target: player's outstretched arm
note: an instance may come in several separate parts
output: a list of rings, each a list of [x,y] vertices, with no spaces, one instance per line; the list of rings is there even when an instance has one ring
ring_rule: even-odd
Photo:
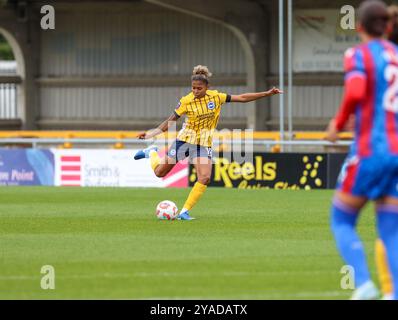
[[[266,97],[272,96],[278,94],[282,94],[283,92],[279,89],[275,87],[273,87],[273,88],[267,91],[255,93],[246,93],[238,95],[231,95],[231,102],[240,102],[244,103],[253,101]]]
[[[142,139],[150,139],[154,137],[167,131],[168,131],[169,128],[172,122],[174,122],[178,120],[178,117],[174,112],[170,117],[160,124],[157,128],[149,130],[149,131],[140,132],[137,136],[137,138]]]

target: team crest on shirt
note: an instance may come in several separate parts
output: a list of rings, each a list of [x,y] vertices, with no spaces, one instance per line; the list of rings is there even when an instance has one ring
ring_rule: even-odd
[[[215,107],[215,103],[211,101],[207,104],[207,106],[209,110],[213,110]]]

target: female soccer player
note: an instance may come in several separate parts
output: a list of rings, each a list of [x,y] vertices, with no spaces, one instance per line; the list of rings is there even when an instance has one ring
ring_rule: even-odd
[[[383,294],[383,299],[388,300],[392,299],[393,293],[393,288],[391,275],[389,271],[387,257],[384,244],[381,239],[377,239],[375,247],[376,266],[378,271],[379,281],[381,286],[381,290]],[[387,34],[387,38],[392,42],[397,45],[398,43],[398,6],[392,5],[388,7],[390,19],[390,23],[388,27]]]
[[[378,292],[370,276],[363,247],[355,229],[360,210],[370,200],[376,200],[377,222],[378,233],[386,248],[389,268],[393,279],[393,298],[398,299],[398,116],[398,51],[394,44],[383,39],[388,23],[387,6],[380,0],[370,0],[362,3],[358,11],[358,24],[357,29],[362,40],[362,44],[347,51],[344,59],[345,75],[345,92],[341,106],[335,118],[331,120],[325,137],[330,141],[335,141],[352,113],[356,115],[355,139],[340,175],[331,211],[331,227],[339,251],[346,263],[354,268],[356,289],[351,299],[374,299],[378,297]]]
[[[245,103],[278,94],[283,93],[275,87],[268,91],[256,93],[247,93],[239,95],[230,95],[209,89],[209,79],[212,75],[206,66],[197,65],[193,70],[193,74],[191,78],[192,92],[186,96],[182,97],[178,105],[172,115],[154,130],[147,132],[142,132],[137,137],[141,139],[150,139],[161,133],[166,132],[171,124],[185,114],[186,120],[181,130],[178,134],[177,139],[171,146],[165,159],[161,160],[157,152],[157,148],[153,146],[137,152],[134,159],[150,158],[152,168],[157,177],[164,177],[170,172],[177,162],[188,157],[192,160],[197,173],[198,179],[190,193],[178,217],[181,220],[190,220],[194,219],[189,214],[189,212],[202,196],[205,191],[210,180],[212,168],[212,137],[220,116],[221,107],[224,103],[233,102],[241,102]]]

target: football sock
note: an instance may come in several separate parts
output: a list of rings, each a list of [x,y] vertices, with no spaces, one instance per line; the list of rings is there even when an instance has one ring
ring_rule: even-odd
[[[193,206],[197,203],[203,194],[206,190],[207,186],[198,182],[196,182],[191,191],[183,207],[186,211],[187,211],[191,210]]]
[[[334,198],[331,213],[331,227],[339,252],[346,264],[354,268],[355,286],[357,288],[371,280],[364,250],[362,243],[355,230],[356,225],[359,214],[358,210],[350,206],[345,204],[337,198]]]
[[[160,158],[158,154],[155,150],[151,150],[149,154],[150,156],[150,163],[153,170],[154,172],[156,168],[160,163]]]
[[[398,299],[398,205],[378,205],[377,208],[377,222],[378,230],[380,237],[383,242],[386,249],[389,269],[392,279],[392,283],[394,299]]]
[[[375,245],[375,254],[377,270],[381,289],[384,295],[392,294],[393,290],[391,277],[388,265],[387,256],[386,252],[385,247],[381,239],[377,239]]]

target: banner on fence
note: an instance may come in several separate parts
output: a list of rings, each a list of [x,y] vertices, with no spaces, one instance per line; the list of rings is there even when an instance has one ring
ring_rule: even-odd
[[[110,150],[66,149],[55,149],[53,151],[55,158],[55,186],[86,186],[127,187],[184,187],[188,186],[188,167],[187,163],[180,163],[164,178],[157,178],[150,166],[149,159],[143,159],[139,161],[134,161],[133,156],[137,150]]]
[[[308,190],[313,189],[320,189],[333,188],[345,155],[331,155],[322,153],[318,154],[300,154],[290,153],[286,154],[266,153],[254,153],[251,161],[247,161],[241,164],[222,156],[214,159],[213,169],[211,179],[210,186],[231,188],[250,189],[304,189]],[[193,185],[197,177],[195,168],[190,165],[189,184]]]
[[[12,185],[16,186],[23,185],[44,185],[49,186],[54,185],[54,157],[52,152],[48,150],[34,149],[15,149],[17,150],[0,149],[0,185]]]
[[[134,161],[133,156],[137,150],[71,149],[0,149],[0,185],[94,186],[123,187],[186,187],[195,183],[197,179],[196,170],[192,165],[188,165],[187,161],[178,163],[170,173],[164,178],[157,178],[152,170],[148,159]],[[340,169],[345,158],[345,154],[338,154],[254,153],[252,157],[248,157],[249,161],[239,163],[220,154],[214,160],[210,186],[247,189],[271,188],[276,189],[319,189],[334,188]],[[165,150],[159,153],[162,158],[165,154]]]

